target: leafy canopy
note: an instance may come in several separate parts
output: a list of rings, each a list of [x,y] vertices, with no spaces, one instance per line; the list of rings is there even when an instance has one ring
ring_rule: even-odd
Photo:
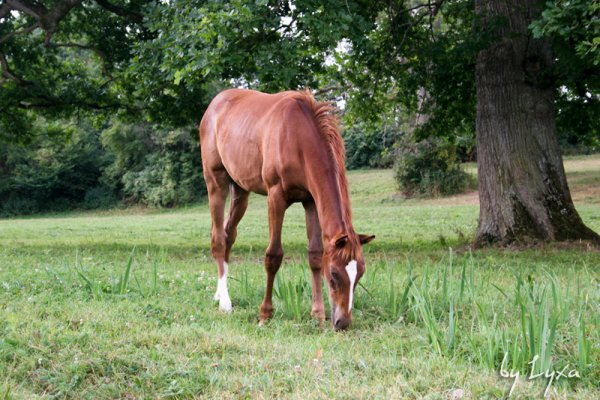
[[[377,120],[401,106],[407,111],[428,116],[420,131],[424,135],[453,137],[473,134],[475,102],[474,68],[477,51],[494,39],[494,33],[479,30],[472,0],[313,1],[235,0],[227,2],[212,0],[59,0],[41,2],[33,0],[5,0],[0,7],[0,137],[9,141],[26,141],[36,115],[52,119],[91,115],[116,115],[126,122],[144,121],[177,127],[197,123],[210,98],[224,87],[243,86],[270,91],[307,87],[319,88],[321,95],[347,99],[346,122],[350,125],[367,120]],[[557,57],[551,76],[557,89],[559,126],[577,136],[594,137],[598,132],[599,53],[598,48],[598,0],[556,0],[547,3],[542,19],[531,25],[534,36],[551,36]]]

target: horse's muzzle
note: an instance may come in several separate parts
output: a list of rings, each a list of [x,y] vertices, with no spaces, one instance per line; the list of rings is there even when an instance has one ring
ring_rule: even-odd
[[[344,330],[351,324],[352,320],[352,318],[350,314],[342,315],[338,316],[334,314],[334,316],[332,319],[333,326],[336,331]]]

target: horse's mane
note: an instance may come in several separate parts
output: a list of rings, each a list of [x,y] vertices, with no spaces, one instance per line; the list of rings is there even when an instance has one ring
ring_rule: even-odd
[[[352,246],[345,246],[344,249],[351,252],[346,255],[348,259],[355,259],[354,248],[360,247],[360,243],[354,243],[357,239],[352,227],[352,220],[350,200],[345,165],[345,148],[343,140],[339,132],[340,121],[338,117],[334,114],[335,108],[331,102],[318,102],[312,95],[308,89],[301,92],[297,92],[310,108],[319,133],[328,146],[328,150],[334,161],[334,169],[340,193],[343,203],[343,218],[347,228],[352,231],[347,232],[349,241],[351,241]]]

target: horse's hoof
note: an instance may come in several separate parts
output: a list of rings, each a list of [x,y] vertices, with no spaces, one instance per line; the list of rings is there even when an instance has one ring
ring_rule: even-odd
[[[232,306],[231,302],[229,298],[224,298],[219,300],[219,309],[224,312],[226,313],[230,313],[232,310]]]
[[[311,312],[311,316],[317,321],[318,321],[320,325],[323,325],[326,319],[325,312],[321,310],[322,311],[313,311]]]

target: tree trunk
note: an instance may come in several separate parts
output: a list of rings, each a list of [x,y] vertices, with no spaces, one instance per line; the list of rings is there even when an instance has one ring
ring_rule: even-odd
[[[476,11],[482,18],[483,27],[498,36],[492,44],[478,54],[476,65],[477,109],[476,122],[480,209],[479,225],[474,242],[478,246],[496,243],[503,245],[541,241],[588,240],[600,242],[599,235],[584,225],[573,204],[566,179],[555,126],[554,103],[554,88],[549,72],[552,62],[552,55],[549,40],[533,40],[527,25],[540,16],[539,0],[475,0]]]

